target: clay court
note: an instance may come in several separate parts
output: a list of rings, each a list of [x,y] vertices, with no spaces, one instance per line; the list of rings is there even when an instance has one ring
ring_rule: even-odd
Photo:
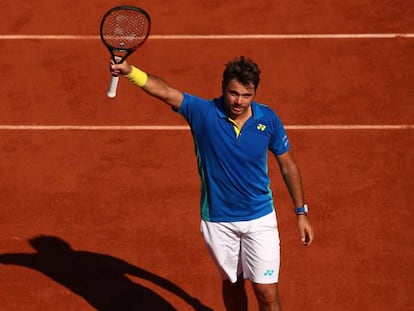
[[[99,39],[99,26],[102,15],[112,6],[126,4],[115,1],[4,1],[0,6],[0,53],[2,61],[0,120],[0,311],[43,311],[208,310],[223,311],[219,276],[206,251],[199,230],[199,181],[191,133],[181,117],[125,80],[121,80],[116,99],[107,98],[109,54]],[[311,247],[304,247],[298,237],[292,205],[279,173],[275,159],[271,158],[269,166],[280,228],[282,252],[280,289],[284,311],[403,311],[414,310],[414,233],[413,228],[414,176],[414,4],[410,1],[244,1],[224,3],[220,1],[168,1],[155,0],[127,3],[145,8],[152,17],[152,33],[146,44],[129,59],[145,70],[163,77],[178,89],[208,98],[220,95],[221,75],[226,62],[238,55],[247,55],[260,65],[263,75],[256,100],[274,108],[286,126],[294,156],[301,170],[316,237]],[[251,310],[257,310],[256,302],[249,287]]]

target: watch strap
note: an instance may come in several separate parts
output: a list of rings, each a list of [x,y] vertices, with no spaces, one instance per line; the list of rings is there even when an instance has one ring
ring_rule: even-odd
[[[307,215],[308,213],[308,208],[307,204],[305,204],[301,207],[296,207],[294,210],[297,216],[298,215]]]

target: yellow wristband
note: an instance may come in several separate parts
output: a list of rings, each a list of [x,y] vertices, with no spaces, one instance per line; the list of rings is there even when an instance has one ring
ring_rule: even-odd
[[[143,87],[146,83],[148,79],[148,75],[143,71],[133,66],[131,66],[132,69],[130,73],[128,75],[124,76],[130,81],[136,85],[140,87]]]

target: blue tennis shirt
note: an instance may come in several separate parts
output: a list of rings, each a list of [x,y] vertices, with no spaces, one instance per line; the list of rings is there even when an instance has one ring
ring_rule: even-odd
[[[178,111],[186,120],[190,126],[194,141],[199,173],[201,178],[201,218],[208,221],[221,222],[247,221],[261,217],[271,212],[274,208],[268,173],[268,150],[278,156],[289,150],[290,146],[284,127],[277,115],[271,108],[255,102],[251,104],[253,115],[245,124],[237,137],[232,123],[225,112],[223,98],[207,100],[186,93],[182,104]]]

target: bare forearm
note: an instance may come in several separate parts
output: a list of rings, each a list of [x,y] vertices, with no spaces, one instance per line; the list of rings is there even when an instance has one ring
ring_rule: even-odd
[[[295,162],[292,158],[289,152],[284,153],[284,154],[277,156],[277,158],[283,178],[287,187],[293,202],[295,208],[304,206],[305,202],[301,176],[298,168]],[[313,241],[314,237],[313,229],[308,220],[306,214],[301,214],[297,216],[297,222],[298,228],[302,242],[306,245],[310,245]]]
[[[296,165],[291,165],[291,166],[284,168],[281,169],[283,178],[291,197],[293,203],[295,207],[299,207],[304,205],[304,195],[301,177],[300,173]]]
[[[116,64],[111,60],[111,73],[116,76],[121,75],[126,76],[130,81],[144,90],[148,94],[161,100],[169,105],[175,109],[179,108],[182,102],[184,96],[183,93],[175,89],[168,84],[162,79],[153,75],[147,73],[129,64],[125,61],[120,64]]]
[[[285,152],[287,153],[281,155],[277,157],[282,176],[292,199],[294,207],[299,207],[303,206],[304,202],[304,195],[301,176],[298,168],[295,162],[289,152]]]
[[[168,85],[164,80],[160,78],[150,74],[148,74],[148,79],[146,83],[142,88],[145,92],[152,96],[157,98],[166,103],[177,110],[181,104],[183,99],[183,95],[180,91],[176,90]]]

